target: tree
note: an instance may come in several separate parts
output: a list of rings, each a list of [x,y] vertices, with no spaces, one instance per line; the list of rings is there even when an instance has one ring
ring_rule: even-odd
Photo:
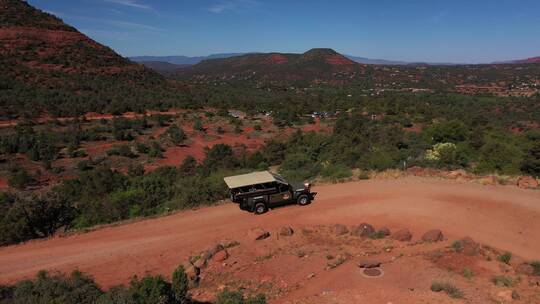
[[[203,162],[204,167],[209,173],[217,169],[232,169],[238,165],[238,161],[234,155],[232,148],[228,145],[224,144],[217,144],[206,150],[206,156]]]
[[[177,124],[172,124],[168,129],[166,133],[168,137],[173,143],[173,144],[177,145],[184,141],[187,137],[185,133]]]
[[[521,170],[526,173],[540,178],[540,139],[534,143],[532,147],[528,150],[525,156],[521,166]]]
[[[184,304],[189,303],[188,290],[189,280],[185,271],[184,267],[180,264],[175,270],[172,275],[172,289],[176,302],[180,304]]]
[[[139,280],[136,276],[130,283],[129,292],[133,303],[142,304],[170,304],[174,303],[174,297],[171,285],[171,283],[167,282],[163,277],[158,275],[159,276],[147,276]]]

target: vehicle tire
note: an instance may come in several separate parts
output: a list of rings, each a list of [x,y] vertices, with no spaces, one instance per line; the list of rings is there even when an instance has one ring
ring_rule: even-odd
[[[310,200],[308,196],[306,195],[300,195],[297,200],[298,205],[304,206],[309,204],[310,202]]]
[[[262,203],[257,203],[254,208],[254,213],[258,215],[262,214],[266,212],[267,212],[267,208],[266,204]]]

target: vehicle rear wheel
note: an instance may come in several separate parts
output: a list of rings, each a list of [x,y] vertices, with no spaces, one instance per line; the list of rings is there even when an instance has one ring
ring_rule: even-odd
[[[299,205],[304,206],[309,204],[310,202],[310,200],[308,196],[306,195],[302,195],[298,197],[297,202]]]
[[[267,212],[267,208],[265,204],[263,203],[257,203],[254,208],[254,213],[258,215],[262,214],[266,212]]]

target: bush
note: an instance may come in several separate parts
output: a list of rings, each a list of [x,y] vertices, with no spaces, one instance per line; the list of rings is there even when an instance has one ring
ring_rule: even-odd
[[[171,141],[173,144],[177,145],[183,142],[187,137],[185,133],[177,124],[172,124],[168,129],[165,134]]]
[[[159,276],[147,276],[139,280],[136,276],[130,283],[129,291],[131,298],[134,303],[148,304],[155,303],[161,303],[163,304],[174,303],[174,295],[172,289],[171,283],[167,282],[163,277],[158,275]]]
[[[338,164],[334,165],[330,164],[326,166],[321,170],[321,175],[326,178],[328,178],[332,180],[340,180],[351,177],[352,173],[351,169],[346,166],[342,164]]]
[[[506,252],[499,256],[498,255],[498,259],[501,263],[502,262],[506,264],[510,264],[509,263],[512,257],[512,253],[510,252]]]
[[[237,291],[230,291],[226,288],[224,291],[220,292],[217,296],[216,304],[266,304],[266,299],[264,295],[260,294],[256,296],[252,297],[245,297],[241,292]]]
[[[35,181],[28,173],[25,169],[21,168],[18,169],[11,172],[10,171],[10,175],[8,178],[8,185],[11,187],[22,190]]]
[[[176,302],[182,304],[189,303],[188,290],[189,280],[182,265],[179,265],[173,273],[172,278],[172,289]]]
[[[94,304],[103,292],[97,285],[92,278],[78,271],[73,271],[69,277],[62,274],[56,274],[52,275],[45,271],[42,271],[37,274],[35,279],[22,281],[8,288],[4,287],[4,292],[0,292],[0,302],[5,303],[23,303],[46,304],[54,303],[71,304]]]
[[[498,276],[494,276],[491,281],[496,285],[498,286],[505,287],[512,287],[519,282],[519,281],[520,280],[509,277],[502,275]]]
[[[453,285],[449,283],[435,282],[433,282],[431,286],[431,290],[435,292],[439,292],[444,291],[449,297],[459,299],[464,297],[464,296],[463,292]]]
[[[309,158],[306,154],[300,153],[294,153],[286,156],[279,170],[281,174],[282,174],[287,178],[294,181],[301,181],[315,176],[319,174],[320,169],[320,165]]]
[[[535,272],[533,272],[535,276],[540,276],[540,261],[534,261],[529,264],[533,267],[534,271]]]

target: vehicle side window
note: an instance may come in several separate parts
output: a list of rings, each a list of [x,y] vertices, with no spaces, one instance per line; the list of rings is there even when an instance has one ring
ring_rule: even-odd
[[[279,192],[285,192],[289,190],[289,186],[287,185],[283,185],[282,183],[279,187]]]

